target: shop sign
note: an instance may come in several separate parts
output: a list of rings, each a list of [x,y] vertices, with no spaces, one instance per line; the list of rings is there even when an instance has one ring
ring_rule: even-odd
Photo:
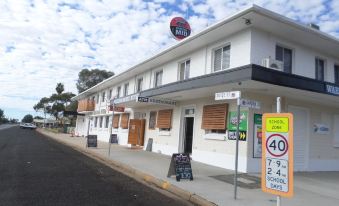
[[[319,134],[326,135],[330,133],[330,129],[329,126],[322,124],[315,123],[313,126],[314,132],[314,133]]]
[[[156,104],[171,105],[176,105],[176,101],[165,99],[160,99],[149,97],[143,97],[139,96],[136,100],[137,102],[150,103]]]
[[[224,100],[235,99],[240,98],[240,94],[241,95],[240,91],[232,91],[228,92],[223,92],[215,93],[215,100]]]
[[[247,139],[247,132],[245,131],[239,131],[239,141],[246,141]],[[236,131],[228,131],[228,140],[236,140]]]
[[[330,85],[326,84],[326,92],[327,92],[334,95],[339,95],[339,87],[338,86]]]
[[[175,17],[171,20],[170,24],[170,28],[171,32],[175,38],[175,39],[180,40],[181,40],[191,35],[191,29],[189,24],[184,18],[180,17]]]
[[[267,113],[263,115],[263,123],[262,168],[262,177],[261,182],[263,191],[273,194],[286,197],[293,197],[293,115],[290,113]]]
[[[253,147],[253,157],[256,158],[261,158],[262,152],[262,114],[254,114],[254,124]]]
[[[111,101],[111,105],[113,101],[114,104],[126,103],[125,102],[135,101],[137,99],[138,95],[139,94],[132,94],[134,95],[130,95],[125,97],[114,99],[115,100]]]
[[[260,109],[261,105],[260,106],[260,102],[253,100],[245,99],[241,99],[240,102],[240,106],[245,107],[256,109]]]
[[[231,112],[229,112],[228,125],[227,129],[230,131],[236,131],[237,129],[237,112],[233,111]],[[240,119],[239,130],[242,131],[247,131],[247,126],[248,112],[246,111],[241,111],[240,114]]]

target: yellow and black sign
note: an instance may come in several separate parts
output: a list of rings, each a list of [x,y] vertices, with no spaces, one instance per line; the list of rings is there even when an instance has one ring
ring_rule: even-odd
[[[239,141],[246,141],[247,137],[247,132],[245,131],[239,131]],[[228,131],[228,140],[236,140],[236,131],[235,131],[231,130],[233,131]]]

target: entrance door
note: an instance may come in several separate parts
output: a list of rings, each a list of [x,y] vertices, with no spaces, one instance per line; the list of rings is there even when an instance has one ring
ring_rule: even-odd
[[[307,158],[308,139],[308,119],[309,117],[308,110],[304,108],[292,106],[288,107],[289,112],[293,113],[294,119],[294,170],[297,171],[302,171],[306,170],[307,162]]]
[[[194,117],[185,117],[185,122],[184,145],[184,152],[187,153],[192,153],[193,134]]]
[[[129,144],[135,145],[144,146],[144,139],[145,123],[145,119],[130,119],[129,126],[128,143]]]

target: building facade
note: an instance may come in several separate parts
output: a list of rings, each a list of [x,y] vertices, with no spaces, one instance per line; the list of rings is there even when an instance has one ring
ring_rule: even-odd
[[[276,111],[276,97],[282,97],[282,112],[290,112],[294,114],[294,167],[296,171],[339,171],[339,41],[333,37],[313,28],[297,23],[292,20],[257,6],[253,6],[209,27],[197,34],[186,39],[150,58],[96,85],[73,98],[79,101],[78,112],[86,115],[77,117],[76,130],[77,135],[97,134],[99,140],[109,141],[110,134],[117,134],[120,145],[138,145],[145,146],[152,139],[152,152],[169,155],[180,152],[189,152],[193,160],[228,169],[234,169],[236,110],[236,100],[215,100],[215,93],[227,91],[241,91],[243,98],[255,100],[261,103],[260,109],[241,108],[239,156],[239,170],[243,172],[260,172],[261,164],[261,114]],[[114,109],[110,107],[114,102]]]

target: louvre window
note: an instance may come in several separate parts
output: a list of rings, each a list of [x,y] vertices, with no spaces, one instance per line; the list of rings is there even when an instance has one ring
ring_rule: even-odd
[[[115,114],[113,118],[113,128],[119,128],[119,124],[120,114]]]
[[[124,86],[124,96],[127,96],[128,94],[129,87],[129,83],[126,83]]]
[[[154,86],[157,87],[162,85],[162,79],[163,71],[161,70],[162,71],[157,71],[155,74],[155,81],[153,82],[155,82]]]
[[[137,92],[143,91],[142,90],[143,78],[139,78],[137,81]]]
[[[180,63],[179,74],[179,80],[184,80],[189,78],[190,68],[190,60],[187,60],[187,61]]]
[[[156,121],[157,113],[156,111],[152,111],[150,112],[149,123],[149,129],[155,129],[156,125]]]
[[[121,128],[126,129],[128,129],[129,115],[128,113],[124,113],[123,115],[122,113],[121,119],[121,123],[120,124]]]
[[[158,111],[157,123],[157,127],[160,129],[170,129],[171,127],[172,111],[172,109],[168,109],[166,110],[162,110]]]
[[[109,122],[109,116],[106,116],[105,123],[105,128],[108,128]]]
[[[315,60],[315,78],[318,80],[324,81],[324,75],[325,61],[321,59],[317,58]]]
[[[223,47],[215,50],[214,53],[214,71],[219,71],[224,70],[230,67],[230,45]]]
[[[292,50],[287,48],[283,48],[283,47],[277,45],[276,48],[276,60],[283,62],[283,71],[287,73],[291,73],[292,71]]]
[[[228,104],[225,103],[223,104],[205,105],[203,108],[202,127],[202,129],[209,130],[225,130],[226,128],[227,116]]]
[[[334,68],[335,82],[335,84],[339,85],[339,65],[335,65]]]

